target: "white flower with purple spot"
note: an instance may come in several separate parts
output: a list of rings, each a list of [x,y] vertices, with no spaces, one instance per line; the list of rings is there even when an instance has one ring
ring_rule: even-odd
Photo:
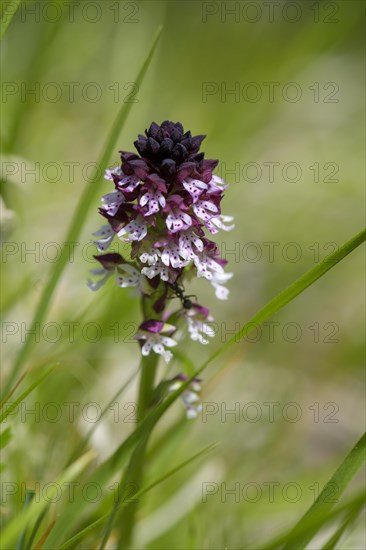
[[[181,256],[185,259],[190,260],[194,259],[197,255],[196,249],[198,252],[202,252],[204,247],[202,240],[191,230],[181,231],[179,237],[179,252]]]
[[[194,205],[193,203],[193,209],[197,217],[201,218],[204,222],[208,222],[213,216],[215,214],[219,211],[216,205],[212,202],[207,200],[203,200],[199,199]]]
[[[125,201],[124,196],[120,191],[114,191],[114,192],[107,194],[102,197],[101,202],[103,203],[103,207],[109,215],[114,216],[118,210],[121,204]]]
[[[117,167],[111,170],[110,169],[106,169],[104,177],[104,179],[111,181],[113,181],[113,175],[120,177],[123,173],[120,166]]]
[[[200,402],[201,380],[195,378],[188,386],[186,389],[184,389],[180,396],[182,400],[186,410],[186,417],[189,419],[195,419],[202,410],[202,405]],[[173,392],[179,389],[183,384],[189,380],[188,376],[181,374],[173,379],[169,388],[169,392]]]
[[[186,181],[183,181],[183,186],[188,192],[191,196],[193,200],[193,203],[196,203],[199,197],[202,193],[202,192],[208,188],[207,184],[199,180],[191,179],[191,178]]]
[[[194,304],[191,308],[184,312],[187,323],[190,336],[193,341],[198,341],[202,344],[209,344],[209,337],[215,337],[215,331],[212,325],[214,319],[209,313],[208,309],[198,304]]]
[[[143,239],[147,234],[147,227],[146,223],[144,219],[140,214],[136,218],[131,221],[118,232],[118,236],[122,241],[126,242],[130,242],[135,240],[139,241]],[[127,237],[123,236],[127,235]]]
[[[111,181],[117,180],[117,185],[124,191],[132,192],[142,183],[138,177],[124,174],[120,167],[116,167],[116,168],[112,170],[106,169],[104,179]]]
[[[206,227],[212,232],[210,233],[217,232],[219,228],[225,231],[230,231],[235,228],[235,224],[227,225],[224,224],[234,221],[233,220],[235,219],[231,216],[219,215],[220,216],[213,217],[206,223]],[[212,227],[212,224],[217,227],[213,228]],[[212,228],[214,231],[211,231],[211,227]]]
[[[111,244],[115,236],[115,233],[110,225],[103,225],[100,229],[93,233],[93,236],[98,237],[99,237],[99,239],[95,241],[93,241],[96,246],[97,246],[98,250],[103,251],[107,250]]]
[[[158,190],[154,192],[146,192],[140,199],[139,203],[142,207],[148,204],[148,212],[144,213],[144,217],[149,216],[158,212],[160,208],[159,207],[163,208],[166,204],[166,200],[163,194]]]
[[[94,256],[95,259],[100,263],[102,267],[91,271],[91,275],[101,277],[100,279],[95,281],[90,280],[89,279],[87,283],[89,288],[93,291],[97,290],[104,285],[111,275],[116,272],[119,266],[123,263],[123,259],[121,255],[117,253],[109,253],[104,255]]]
[[[164,248],[161,254],[161,260],[168,268],[170,264],[174,268],[181,268],[186,266],[190,261],[185,261],[180,258],[180,249],[178,245],[171,241],[164,247]]]
[[[137,177],[133,176],[125,176],[117,183],[119,190],[127,192],[131,192],[135,191],[136,188],[142,184],[141,180]]]
[[[163,264],[161,260],[158,260],[155,264],[148,267],[146,267],[142,268],[142,274],[143,274],[150,279],[152,279],[158,275],[160,275],[161,280],[164,281],[168,282],[170,277],[169,267]]]
[[[112,274],[112,273],[107,271],[102,268],[98,268],[98,269],[91,270],[91,275],[96,276],[100,276],[99,280],[93,281],[90,279],[88,279],[87,284],[88,288],[93,291],[97,291],[100,288],[105,284]]]
[[[203,277],[209,280],[213,279],[213,273],[223,273],[224,271],[221,265],[215,260],[204,253],[201,253],[194,258],[194,263],[197,269],[197,274],[198,278]]]
[[[117,285],[123,288],[128,287],[137,287],[143,294],[147,294],[149,292],[149,288],[147,284],[146,277],[139,271],[131,265],[125,263],[118,266],[116,273],[116,281]]]
[[[163,356],[166,362],[169,362],[172,356],[171,352],[165,349],[165,347],[174,347],[178,343],[168,335],[175,331],[176,327],[159,320],[149,320],[143,322],[140,326],[135,338],[140,342],[142,355],[145,356],[149,355],[152,350],[155,353]]]
[[[158,260],[159,260],[161,253],[157,248],[152,247],[148,250],[143,252],[139,257],[140,261],[145,264],[146,263],[149,265],[155,265]]]
[[[166,219],[166,225],[169,230],[173,233],[177,233],[179,231],[184,230],[188,228],[192,225],[192,220],[190,216],[186,212],[180,211],[178,207],[171,210]]]
[[[213,276],[210,282],[215,289],[215,294],[218,299],[222,300],[226,300],[229,295],[229,290],[221,283],[225,283],[232,278],[233,274],[234,273],[216,272]]]
[[[222,178],[216,175],[213,175],[208,185],[208,193],[214,193],[221,192],[229,187]]]

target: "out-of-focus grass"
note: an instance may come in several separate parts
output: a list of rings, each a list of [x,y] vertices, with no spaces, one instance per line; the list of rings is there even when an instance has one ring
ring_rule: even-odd
[[[318,23],[308,2],[296,2],[303,15],[293,24],[278,14],[271,23],[261,2],[263,16],[255,23],[222,16],[222,7],[236,3],[211,3],[219,12],[201,21],[205,2],[149,1],[120,3],[119,23],[114,22],[113,2],[99,2],[102,15],[96,24],[84,19],[81,2],[72,24],[65,15],[57,24],[17,12],[2,42],[2,81],[29,88],[39,82],[41,97],[2,94],[3,163],[13,162],[18,171],[1,184],[6,207],[15,214],[4,229],[3,304],[8,304],[3,321],[18,331],[8,335],[2,363],[4,374],[8,373],[30,323],[57,251],[86,182],[86,164],[96,162],[106,136],[148,50],[151,38],[159,24],[164,25],[161,43],[118,142],[111,166],[118,164],[118,149],[133,150],[132,141],[153,120],[180,120],[195,133],[207,133],[204,150],[222,163],[219,173],[232,184],[224,199],[224,210],[237,218],[234,232],[220,236],[220,244],[234,274],[229,302],[219,303],[201,280],[191,286],[201,303],[208,303],[221,329],[216,341],[205,347],[187,343],[183,349],[198,366],[233,331],[286,286],[361,229],[363,221],[364,140],[362,91],[360,80],[364,58],[361,2],[334,2],[337,22],[323,22],[330,9],[320,2]],[[193,464],[147,496],[139,517],[136,540],[151,548],[253,548],[296,522],[362,431],[364,398],[362,360],[363,316],[362,253],[359,249],[280,313],[254,339],[239,343],[204,373],[204,410],[217,411],[193,423],[181,423],[179,403],[157,428],[146,481],[151,481],[205,445],[215,441],[221,444],[202,469]],[[28,385],[39,376],[38,368],[59,361],[60,367],[26,400],[26,409],[9,419],[14,437],[6,447],[4,480],[30,487],[55,480],[93,422],[86,418],[86,406],[94,401],[102,409],[138,366],[138,346],[128,341],[132,323],[139,323],[138,300],[111,284],[92,296],[84,284],[93,265],[90,235],[100,222],[96,213],[88,216],[73,257],[61,280],[47,319],[48,327],[43,326],[27,366],[36,370],[27,375]],[[100,460],[107,458],[133,428],[133,384],[102,420],[90,441]],[[186,485],[189,491],[180,493],[181,516],[160,518],[149,536],[149,517]],[[263,95],[258,101],[247,101],[243,95],[221,97],[221,90],[244,89],[250,81]],[[5,521],[22,507],[22,496],[19,490],[3,504]],[[342,540],[342,549],[363,547],[362,528],[359,521],[353,526],[354,536]],[[112,492],[91,506],[95,518],[111,509]],[[286,101],[281,94],[290,81],[302,92],[298,102]],[[221,483],[244,490],[238,502],[230,494],[224,502]],[[63,92],[58,102],[47,99],[47,86],[53,81]],[[220,490],[202,503],[202,483],[211,483]],[[334,87],[323,88],[331,82],[338,86],[334,103],[325,101]],[[302,173],[298,181],[293,180],[290,163],[296,163]],[[25,166],[35,165],[39,177],[24,174]],[[102,90],[99,101],[87,100],[94,88]],[[75,83],[75,100],[69,100],[67,83]],[[274,83],[274,102],[268,100],[268,82]],[[53,505],[56,515],[67,504],[66,499]],[[208,82],[218,93],[203,97]],[[272,503],[269,492],[270,483],[278,483]],[[168,439],[163,434],[175,422],[179,423]],[[136,4],[135,23],[125,20]],[[291,492],[291,484],[302,491],[297,500]],[[100,196],[111,187],[100,182]],[[73,420],[67,402],[76,404]],[[275,163],[272,182],[268,163]],[[62,412],[57,421],[51,421],[57,410]],[[96,543],[87,539],[81,549]],[[200,473],[192,487],[188,481]],[[291,421],[296,411],[302,416]]]

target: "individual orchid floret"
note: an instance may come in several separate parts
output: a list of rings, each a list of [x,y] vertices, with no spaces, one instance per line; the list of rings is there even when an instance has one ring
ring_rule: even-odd
[[[221,229],[225,231],[229,231],[232,230],[235,226],[234,224],[228,225],[224,225],[228,222],[229,222],[233,221],[233,217],[229,216],[219,215],[219,216],[211,218],[206,224],[206,226],[212,234],[218,233],[220,228]]]
[[[153,279],[156,277],[160,277],[161,281],[168,282],[170,278],[170,271],[168,267],[162,263],[163,262],[159,259],[156,263],[147,267],[142,268],[142,273],[148,277],[149,279]]]
[[[169,362],[172,356],[171,352],[166,350],[165,347],[173,347],[178,343],[168,335],[175,332],[176,327],[160,320],[155,320],[151,319],[143,322],[140,326],[138,331],[135,336],[135,337],[140,343],[142,355],[145,356],[149,355],[152,350],[155,353],[163,356],[166,362]]]
[[[103,225],[100,229],[93,233],[93,236],[98,237],[99,237],[98,240],[94,241],[94,244],[97,246],[98,250],[103,252],[109,248],[115,236],[115,233],[110,225]]]
[[[202,404],[200,403],[201,379],[195,378],[189,385],[181,394],[181,398],[185,407],[186,411],[186,415],[188,419],[192,419],[197,417],[202,410]],[[184,374],[180,374],[173,378],[170,385],[169,390],[171,392],[175,391],[181,387],[190,378]]]
[[[203,344],[209,344],[209,337],[215,337],[215,331],[212,324],[214,319],[209,313],[209,309],[196,303],[192,304],[191,308],[185,310],[184,313],[188,327],[188,331],[192,340],[197,341]]]
[[[233,274],[234,273],[217,272],[213,274],[213,276],[210,282],[215,289],[215,294],[218,299],[223,300],[228,299],[229,291],[222,283],[225,283],[232,278]]]
[[[106,283],[106,282],[113,274],[117,272],[118,266],[120,266],[124,261],[121,255],[117,253],[110,253],[93,257],[100,263],[102,267],[91,271],[91,275],[102,277],[95,281],[88,280],[88,287],[93,291],[97,290]]]
[[[145,276],[138,270],[132,265],[127,263],[122,263],[124,264],[119,265],[116,271],[116,281],[119,286],[123,288],[130,287],[135,287],[139,290],[142,295],[147,295],[151,293],[151,289]]]
[[[125,242],[129,242],[135,240],[139,241],[143,239],[147,234],[147,227],[146,223],[141,215],[138,215],[136,218],[132,220],[124,227],[118,232],[118,236],[121,240]]]

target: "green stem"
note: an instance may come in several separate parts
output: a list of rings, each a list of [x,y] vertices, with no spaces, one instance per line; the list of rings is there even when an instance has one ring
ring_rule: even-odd
[[[143,481],[144,465],[149,434],[148,434],[140,440],[131,456],[128,466],[122,477],[119,488],[119,494],[108,520],[100,548],[102,550],[106,545],[122,500],[125,495],[132,499],[132,494],[140,492]],[[140,424],[147,414],[152,401],[156,372],[159,356],[152,352],[151,354],[142,358],[141,363],[141,369],[137,408],[138,412],[138,424]],[[125,550],[130,549],[133,536],[136,515],[138,508],[138,500],[133,499],[122,510],[120,518],[120,542],[119,547]]]
[[[158,361],[158,355],[152,353],[148,356],[143,358],[141,365],[141,373],[138,397],[138,424],[145,418],[153,395],[155,377]],[[127,483],[136,488],[136,492],[141,490],[143,481],[144,468],[148,441],[148,435],[139,443],[131,457],[127,473]],[[132,502],[122,510],[119,547],[127,550],[131,547],[134,531],[134,529],[139,502]]]

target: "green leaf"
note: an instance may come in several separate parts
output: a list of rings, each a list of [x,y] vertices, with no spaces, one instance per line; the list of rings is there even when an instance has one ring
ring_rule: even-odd
[[[0,449],[3,449],[10,441],[12,437],[11,429],[9,425],[4,431],[0,433]]]
[[[110,410],[112,406],[123,393],[129,386],[136,376],[138,371],[135,371],[129,378],[113,396],[104,408],[99,416],[92,426],[82,439],[76,449],[72,453],[68,461],[67,462],[67,466],[75,460],[80,453],[84,452],[85,449],[90,439],[95,431],[98,427],[101,420],[105,415]]]
[[[58,363],[49,369],[39,378],[32,384],[14,401],[10,403],[5,402],[1,405],[1,409],[3,409],[5,405],[9,405],[5,409],[0,415],[0,423],[4,422],[11,413],[16,410],[19,404],[47,377],[48,377],[51,372],[58,366]]]
[[[35,491],[33,490],[26,490],[25,495],[23,507],[24,511],[25,510],[29,507],[35,495]],[[26,528],[24,528],[18,539],[15,550],[23,550],[26,536]]]
[[[315,267],[307,272],[288,287],[274,298],[258,312],[230,339],[221,346],[204,364],[197,372],[196,375],[201,372],[217,357],[227,349],[242,339],[253,330],[295,298],[320,278],[366,240],[366,230],[363,230],[343,245],[336,251]]]
[[[13,436],[10,426],[0,433],[0,449],[3,449],[11,440]],[[6,469],[6,465],[4,463],[0,463],[0,472],[4,471]]]
[[[126,102],[122,106],[107,137],[103,151],[94,171],[80,198],[64,240],[64,246],[62,247],[58,261],[54,263],[53,269],[49,275],[47,283],[43,291],[34,316],[29,334],[44,320],[50,306],[54,292],[61,276],[68,262],[68,243],[77,241],[82,230],[83,226],[96,195],[99,191],[98,183],[100,182],[103,176],[98,178],[99,173],[104,174],[107,165],[114,148],[119,135],[123,128],[129,113],[133,104]],[[28,337],[17,356],[4,391],[6,392],[13,382],[32,348],[33,342],[32,338]],[[137,89],[140,89],[142,83],[156,48],[163,28],[160,26],[156,34],[149,52],[135,81]]]
[[[137,499],[147,493],[154,488],[194,461],[214,448],[217,444],[211,444],[171,470],[157,480],[153,482],[145,488],[133,495],[133,499]],[[89,525],[64,543],[57,550],[64,550],[75,547],[76,544],[92,531],[106,522],[110,515],[110,513],[108,512]],[[120,501],[120,507],[125,506],[130,502],[126,501]]]
[[[11,21],[16,13],[21,1],[22,0],[10,0],[3,3],[1,12],[0,27],[0,40],[1,40],[11,22]]]
[[[12,519],[8,525],[3,529],[1,542],[2,544],[2,548],[14,548],[14,543],[21,532],[40,515],[45,508],[49,505],[49,501],[56,496],[58,487],[62,487],[66,484],[78,477],[88,464],[93,460],[95,456],[94,452],[89,451],[73,464],[58,478],[54,484],[50,486],[49,490],[46,497],[42,494],[38,495],[38,498],[31,503],[27,508],[22,510],[22,512]]]
[[[364,505],[364,501],[353,506],[340,526],[336,531],[324,545],[321,550],[334,550],[339,541],[346,530],[356,519]]]
[[[334,490],[335,486],[337,489],[337,497],[339,498],[346,488],[349,483],[366,459],[366,432],[349,453],[331,478],[325,486],[313,504],[292,530],[289,535],[289,540],[283,550],[303,550],[310,541],[315,535],[318,529],[311,528],[312,520],[320,514],[327,514],[332,508],[336,501],[328,497]],[[300,531],[300,535],[297,535],[298,531]]]
[[[322,509],[320,509],[318,514],[313,516],[306,524],[298,525],[297,536],[306,536],[309,528],[310,529],[315,532],[321,529],[326,525],[343,514],[349,512],[350,509],[359,508],[364,505],[365,497],[364,490],[358,494],[341,506],[338,506],[333,510],[327,513]],[[276,537],[264,545],[261,545],[260,550],[274,550],[279,548],[283,549],[283,545],[292,542],[289,534],[287,530],[286,532]]]

